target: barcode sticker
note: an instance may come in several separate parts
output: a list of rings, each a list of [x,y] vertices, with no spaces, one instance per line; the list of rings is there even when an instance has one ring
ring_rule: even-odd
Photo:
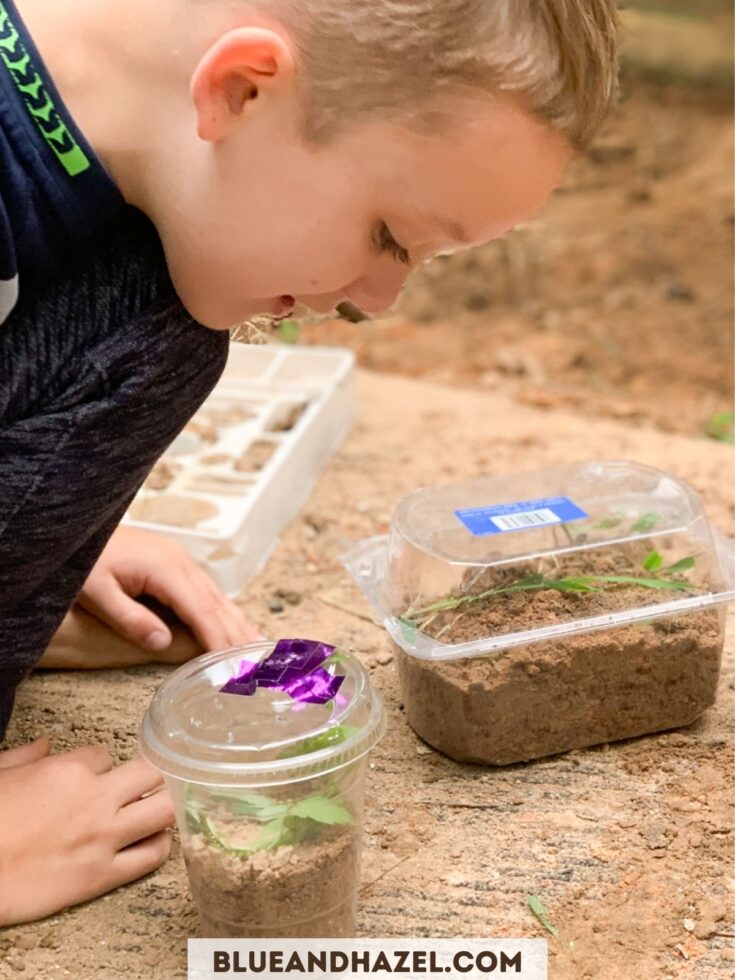
[[[551,498],[485,507],[456,510],[455,514],[473,536],[478,536],[525,530],[587,518],[588,514],[566,497]]]

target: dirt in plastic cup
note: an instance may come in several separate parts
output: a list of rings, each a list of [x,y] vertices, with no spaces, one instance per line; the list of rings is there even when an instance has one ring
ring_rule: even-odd
[[[142,723],[141,746],[142,754],[162,772],[172,795],[192,894],[199,913],[201,936],[243,938],[349,937],[354,935],[364,812],[364,787],[368,754],[385,730],[384,708],[357,659],[324,643],[307,639],[259,643],[201,657],[176,670],[156,693]]]

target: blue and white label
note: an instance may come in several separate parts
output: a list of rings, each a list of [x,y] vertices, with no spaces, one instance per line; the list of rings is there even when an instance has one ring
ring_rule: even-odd
[[[555,497],[477,508],[464,509],[455,511],[457,517],[474,536],[480,536],[517,531],[564,523],[587,518],[588,514],[567,497]]]

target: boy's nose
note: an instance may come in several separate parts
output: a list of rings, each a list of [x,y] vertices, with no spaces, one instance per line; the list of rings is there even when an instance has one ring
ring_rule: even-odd
[[[345,298],[366,313],[375,314],[382,312],[390,308],[396,301],[411,270],[405,267],[388,276],[384,274],[379,277],[364,278],[351,285],[345,292]]]

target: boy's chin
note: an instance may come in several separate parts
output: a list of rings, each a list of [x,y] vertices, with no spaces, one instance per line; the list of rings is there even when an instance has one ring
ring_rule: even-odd
[[[201,324],[211,329],[220,330],[228,330],[233,329],[241,325],[251,318],[259,316],[265,316],[281,319],[288,317],[294,312],[296,302],[293,297],[285,295],[268,299],[250,301],[238,306],[236,311],[213,304],[203,304],[197,308],[187,304],[190,315]]]

